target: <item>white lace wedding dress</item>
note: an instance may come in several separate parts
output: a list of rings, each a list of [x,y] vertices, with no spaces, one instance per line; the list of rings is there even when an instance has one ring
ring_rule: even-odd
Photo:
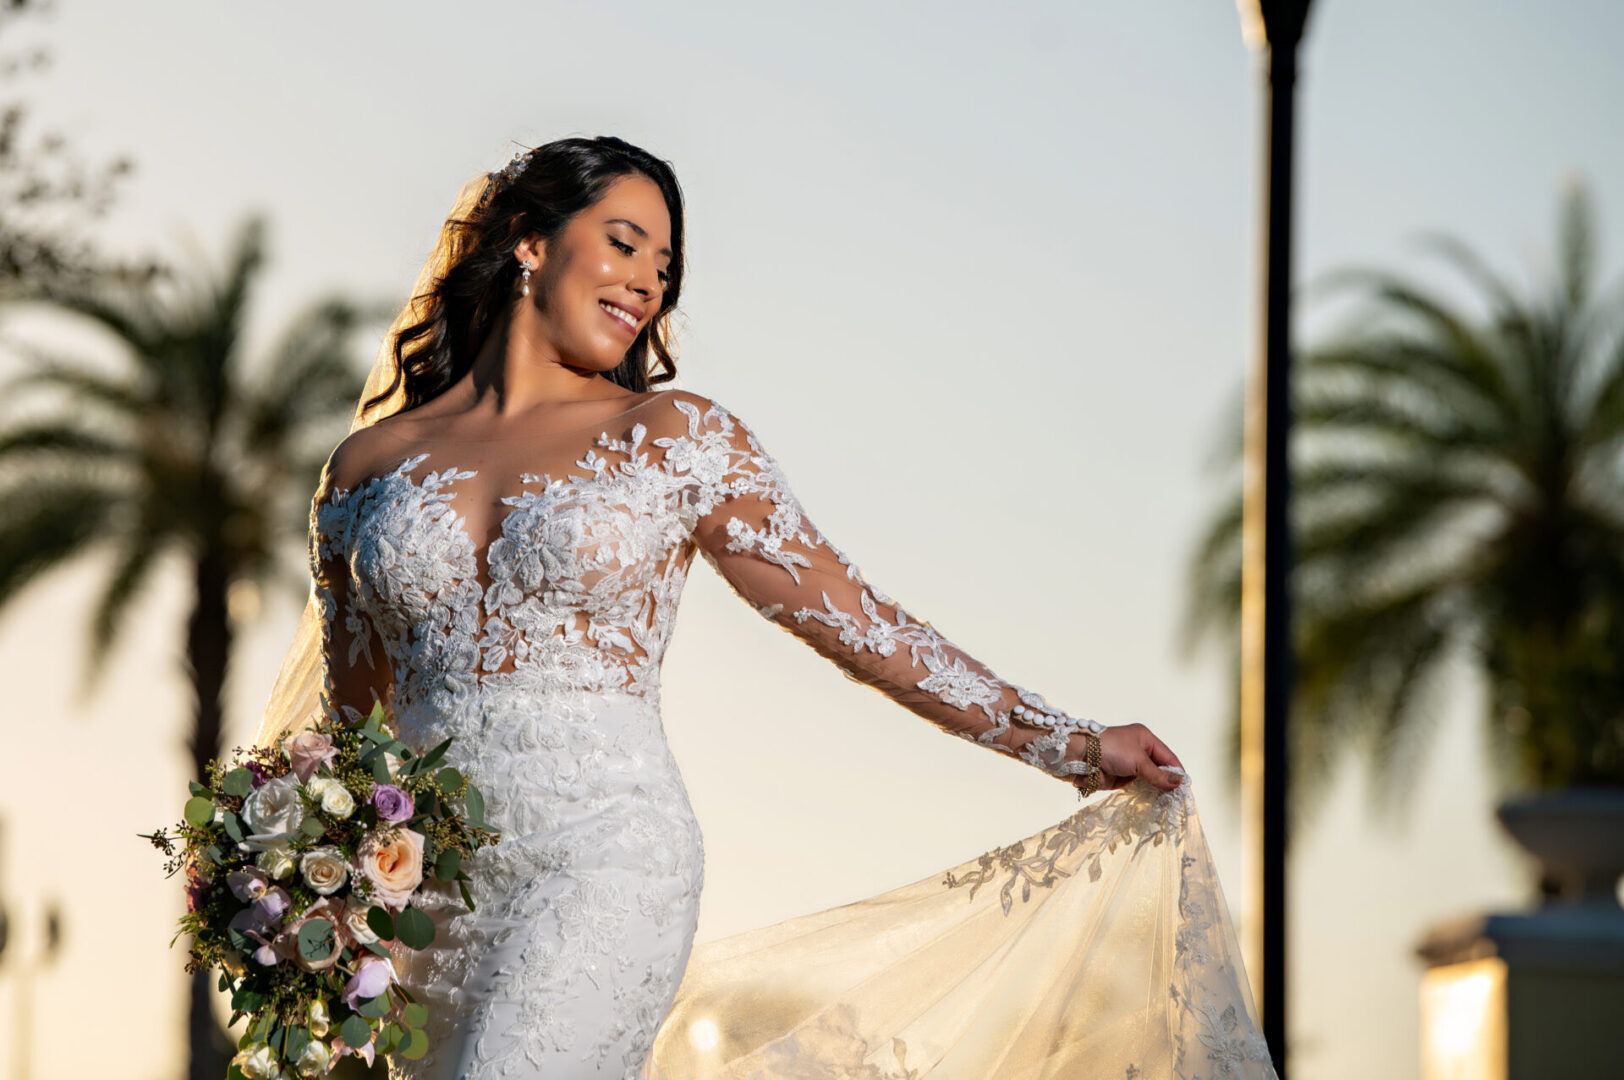
[[[751,431],[719,404],[685,391],[650,397],[603,430],[550,436],[524,451],[537,470],[514,474],[498,509],[457,498],[460,485],[504,465],[481,443],[414,453],[346,488],[327,475],[311,509],[311,562],[322,621],[324,707],[355,718],[378,696],[392,705],[400,739],[420,750],[454,735],[447,759],[482,789],[503,841],[465,862],[478,910],[471,913],[441,884],[428,904],[439,934],[425,952],[400,952],[399,977],[431,1010],[429,1053],[420,1061],[392,1060],[391,1077],[850,1078],[1273,1077],[1188,785],[1165,795],[1143,784],[1094,796],[1076,814],[1043,833],[906,888],[691,950],[704,867],[701,836],[660,722],[659,670],[693,554],[699,551],[748,602],[857,678],[945,730],[1063,776],[1070,733],[1099,724],[1067,716],[992,672],[886,598],[813,526]],[[467,518],[486,512],[491,539],[482,551]]]

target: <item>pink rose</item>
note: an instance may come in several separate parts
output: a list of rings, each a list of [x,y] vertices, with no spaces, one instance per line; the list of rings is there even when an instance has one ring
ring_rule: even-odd
[[[286,925],[276,939],[275,946],[279,954],[294,961],[301,969],[314,973],[320,973],[333,967],[339,959],[342,944],[338,933],[343,911],[325,896],[312,903],[295,921]],[[298,949],[298,934],[304,923],[312,918],[323,918],[332,924],[334,937],[333,947],[326,958],[316,961],[307,960]]]
[[[307,731],[289,737],[283,744],[290,761],[292,770],[302,782],[308,783],[321,764],[331,762],[338,754],[338,749],[325,734]]]
[[[361,872],[373,886],[375,898],[379,903],[397,913],[407,906],[413,893],[423,881],[423,836],[413,829],[396,829],[396,840],[386,843],[379,840],[382,830],[368,833],[359,846],[356,861]]]

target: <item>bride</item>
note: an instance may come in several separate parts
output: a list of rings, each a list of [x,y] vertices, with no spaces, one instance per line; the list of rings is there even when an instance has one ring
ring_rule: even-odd
[[[271,744],[322,714],[357,719],[383,700],[404,743],[421,750],[454,735],[447,759],[485,792],[503,841],[465,862],[476,911],[438,882],[423,903],[438,927],[429,949],[396,955],[399,980],[430,1008],[429,1051],[420,1061],[390,1060],[391,1077],[856,1078],[1273,1077],[1227,913],[1179,758],[1142,724],[1110,727],[1065,713],[997,675],[883,594],[812,524],[754,430],[713,398],[660,385],[676,375],[666,335],[683,284],[683,202],[670,165],[625,141],[607,137],[549,142],[466,186],[374,366],[350,433],[329,458],[310,514],[311,599],[255,741]],[[911,886],[692,949],[704,865],[700,832],[660,723],[660,668],[686,575],[697,552],[752,606],[843,669],[944,731],[1025,762],[1095,798],[1054,827]]]

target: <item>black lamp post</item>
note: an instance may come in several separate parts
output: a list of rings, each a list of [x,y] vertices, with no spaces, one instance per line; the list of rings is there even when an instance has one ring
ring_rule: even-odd
[[[1287,729],[1292,685],[1289,506],[1291,214],[1293,196],[1294,100],[1298,50],[1311,0],[1237,0],[1245,41],[1266,59],[1266,107],[1263,347],[1252,372],[1247,395],[1243,542],[1241,691],[1243,812],[1254,853],[1251,876],[1258,920],[1257,950],[1249,965],[1260,984],[1259,1005],[1264,1033],[1280,1080],[1286,1078],[1286,887],[1288,758]]]

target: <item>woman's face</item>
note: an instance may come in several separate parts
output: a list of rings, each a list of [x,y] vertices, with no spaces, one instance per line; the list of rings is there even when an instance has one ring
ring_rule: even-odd
[[[525,238],[514,250],[518,260],[536,267],[530,278],[530,296],[521,298],[518,331],[543,335],[567,365],[606,372],[620,366],[630,345],[661,309],[671,256],[670,216],[659,187],[647,177],[634,173],[615,178],[599,201],[575,215],[547,251],[536,234]]]

